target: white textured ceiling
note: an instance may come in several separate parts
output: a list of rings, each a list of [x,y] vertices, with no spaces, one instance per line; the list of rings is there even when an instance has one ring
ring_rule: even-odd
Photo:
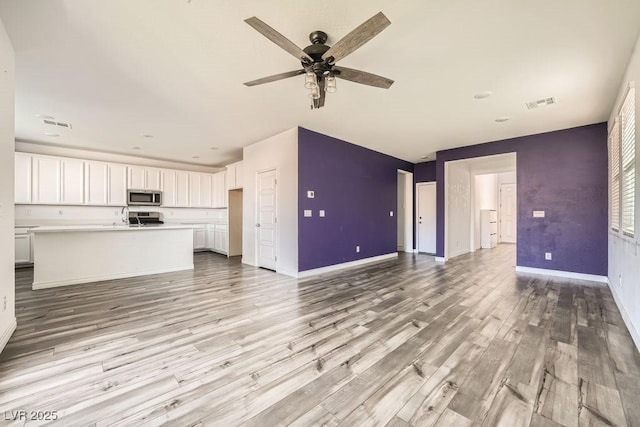
[[[16,52],[16,138],[22,140],[219,166],[240,158],[242,147],[298,125],[414,162],[436,150],[606,121],[640,29],[640,0],[540,0],[536,1],[472,0],[406,0],[394,2],[370,0],[263,1],[181,0],[58,0],[36,1],[0,0],[0,14]],[[338,64],[388,77],[396,81],[389,91],[338,80],[338,93],[328,94],[325,108],[311,112],[302,76],[254,87],[245,87],[242,82],[299,68],[297,61],[242,21],[256,15],[302,48],[308,44],[308,33],[319,28],[329,34],[329,45],[380,10],[393,22],[389,28]],[[73,125],[73,131],[58,130],[59,138],[43,135],[51,131],[36,118],[42,113]],[[528,111],[524,102],[555,96],[558,104]],[[486,90],[494,94],[479,101],[472,95]],[[503,124],[493,121],[503,115],[511,118]]]

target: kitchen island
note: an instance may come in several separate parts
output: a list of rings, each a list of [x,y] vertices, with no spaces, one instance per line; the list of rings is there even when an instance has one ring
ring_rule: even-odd
[[[34,267],[34,275],[33,290],[39,289],[146,275],[193,269],[193,226],[183,225],[130,226],[126,225],[89,225],[87,226],[44,226],[33,229]]]

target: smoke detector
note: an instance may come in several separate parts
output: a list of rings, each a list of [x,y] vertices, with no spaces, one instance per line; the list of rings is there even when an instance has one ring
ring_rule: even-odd
[[[549,105],[554,104],[556,103],[556,99],[554,97],[550,97],[550,98],[541,99],[536,101],[527,102],[526,104],[528,109],[533,109]]]

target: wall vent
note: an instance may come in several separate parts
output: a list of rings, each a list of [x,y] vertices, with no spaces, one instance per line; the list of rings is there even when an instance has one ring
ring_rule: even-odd
[[[541,99],[536,101],[527,102],[526,104],[528,109],[533,109],[544,106],[554,104],[556,103],[556,99],[554,97],[550,97],[550,98]]]
[[[47,119],[43,119],[43,123],[49,125],[61,127],[68,129],[72,129],[72,125],[68,123],[60,122],[58,122],[54,120]]]

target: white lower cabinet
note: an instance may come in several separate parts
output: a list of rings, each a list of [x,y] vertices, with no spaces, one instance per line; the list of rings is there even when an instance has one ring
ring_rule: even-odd
[[[227,255],[228,253],[228,226],[225,224],[207,224],[206,229],[207,231],[206,236],[207,242],[206,240],[207,249]]]
[[[202,226],[198,228],[194,228],[193,233],[194,231],[194,250],[205,249],[206,247],[206,227]]]
[[[33,262],[32,235],[29,229],[20,227],[15,229],[14,241],[15,245],[15,264],[25,264]]]

